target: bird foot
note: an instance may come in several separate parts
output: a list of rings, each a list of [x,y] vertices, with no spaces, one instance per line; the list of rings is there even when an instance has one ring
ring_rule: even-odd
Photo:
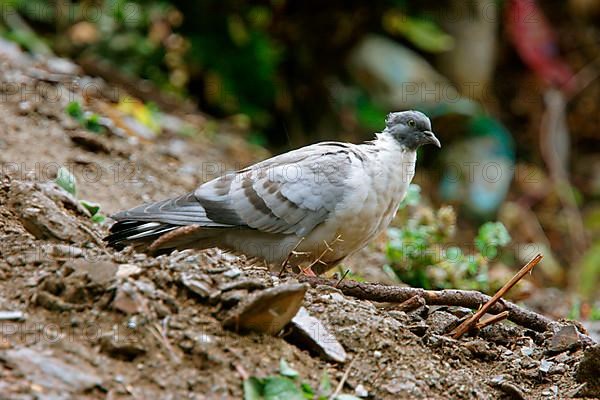
[[[317,276],[314,271],[313,272],[311,266],[309,266],[305,268],[300,268],[300,273],[306,276],[312,277],[316,277]]]

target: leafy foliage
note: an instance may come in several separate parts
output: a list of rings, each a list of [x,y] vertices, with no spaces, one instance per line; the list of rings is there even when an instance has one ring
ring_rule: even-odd
[[[77,185],[75,176],[71,174],[71,173],[68,169],[64,167],[60,167],[57,172],[57,176],[55,180],[56,184],[72,195],[75,196],[77,192],[76,184]]]
[[[280,369],[278,375],[268,376],[264,378],[250,377],[244,380],[243,384],[244,396],[244,400],[303,400],[308,399],[327,400],[331,397],[333,392],[328,374],[324,373],[318,388],[316,392],[309,383],[305,382],[298,383],[297,380],[299,373],[290,367],[286,360],[282,358],[280,361]],[[358,400],[355,396],[344,394],[340,394],[333,399],[336,400]]]
[[[499,250],[510,242],[511,238],[503,224],[499,222],[488,222],[481,226],[472,246],[472,252],[465,252],[453,242],[456,226],[456,215],[451,206],[444,206],[436,210],[420,205],[416,215],[408,216],[403,228],[390,228],[388,232],[389,240],[386,247],[386,253],[389,263],[387,270],[392,272],[402,281],[416,287],[431,288],[457,288],[476,289],[486,291],[490,291],[488,268],[490,261],[497,258]],[[420,187],[412,184],[400,208],[415,207],[420,204]]]
[[[83,127],[92,132],[97,133],[103,133],[105,128],[101,123],[101,118],[98,114],[88,111],[84,111],[80,103],[75,101],[71,101],[65,108],[65,112],[70,116],[79,122]]]

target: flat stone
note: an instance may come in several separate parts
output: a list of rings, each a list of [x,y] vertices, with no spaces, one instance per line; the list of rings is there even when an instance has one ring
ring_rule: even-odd
[[[112,304],[113,308],[127,314],[147,313],[148,309],[147,304],[148,302],[132,285],[126,282],[117,288],[117,292]]]
[[[26,319],[26,315],[21,311],[0,311],[0,321],[22,321]]]
[[[136,265],[132,264],[122,264],[118,266],[118,269],[116,273],[116,277],[119,278],[126,278],[131,276],[135,276],[139,275],[143,271],[142,268]]]
[[[252,293],[247,300],[230,312],[223,322],[224,327],[237,331],[252,331],[274,335],[280,331],[283,327],[289,323],[301,307],[308,285],[304,284],[285,284],[279,286]]]
[[[346,361],[347,355],[343,347],[338,341],[323,325],[320,320],[310,315],[308,311],[302,306],[291,322],[292,331],[286,338],[287,341],[296,345],[301,348],[304,348],[318,354],[326,360],[342,363]]]
[[[131,361],[147,352],[146,348],[143,345],[140,340],[122,340],[124,339],[118,340],[118,335],[111,333],[104,335],[100,338],[100,350],[105,353],[114,358],[127,361]],[[126,335],[125,339],[127,339]]]
[[[194,274],[183,273],[181,276],[181,283],[189,290],[203,299],[210,297],[215,291],[210,285],[202,280],[198,279]]]
[[[51,352],[26,347],[22,347],[5,351],[0,357],[10,363],[24,375],[29,380],[42,387],[46,393],[58,394],[63,395],[86,391],[102,384],[102,378],[98,375],[94,369],[81,360],[75,365],[70,364],[61,359],[53,356]]]
[[[118,269],[118,265],[111,261],[99,260],[92,262],[85,259],[77,259],[68,263],[65,265],[76,271],[85,271],[89,277],[93,282],[103,286],[112,282],[115,278]]]
[[[550,344],[548,350],[553,353],[558,353],[573,349],[581,345],[579,338],[579,334],[576,327],[572,325],[566,325],[558,330],[553,336]]]

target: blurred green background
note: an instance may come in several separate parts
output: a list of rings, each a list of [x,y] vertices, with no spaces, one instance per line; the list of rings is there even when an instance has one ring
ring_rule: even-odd
[[[2,0],[1,34],[37,55],[48,51],[76,61],[87,72],[135,92],[141,81],[170,96],[146,95],[147,104],[166,111],[184,113],[190,100],[203,112],[215,117],[230,119],[249,142],[277,152],[320,140],[365,140],[381,129],[387,112],[413,108],[427,112],[443,145],[442,152],[426,151],[420,155],[420,168],[410,195],[382,248],[387,255],[386,272],[395,279],[426,287],[470,287],[492,292],[518,266],[539,251],[545,254],[544,266],[535,274],[538,287],[564,288],[574,312],[586,317],[598,312],[600,273],[600,79],[600,0],[573,0],[546,2],[525,0],[437,1],[260,1],[220,0],[190,1],[130,1],[114,0],[76,1]],[[532,288],[522,288],[523,296],[531,295]]]

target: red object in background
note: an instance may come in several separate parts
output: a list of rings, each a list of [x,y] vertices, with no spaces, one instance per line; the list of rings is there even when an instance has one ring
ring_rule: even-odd
[[[573,70],[560,58],[555,34],[544,15],[534,0],[508,0],[506,4],[506,10],[505,15],[508,32],[512,42],[523,61],[541,78],[547,83],[567,93],[574,89]]]

